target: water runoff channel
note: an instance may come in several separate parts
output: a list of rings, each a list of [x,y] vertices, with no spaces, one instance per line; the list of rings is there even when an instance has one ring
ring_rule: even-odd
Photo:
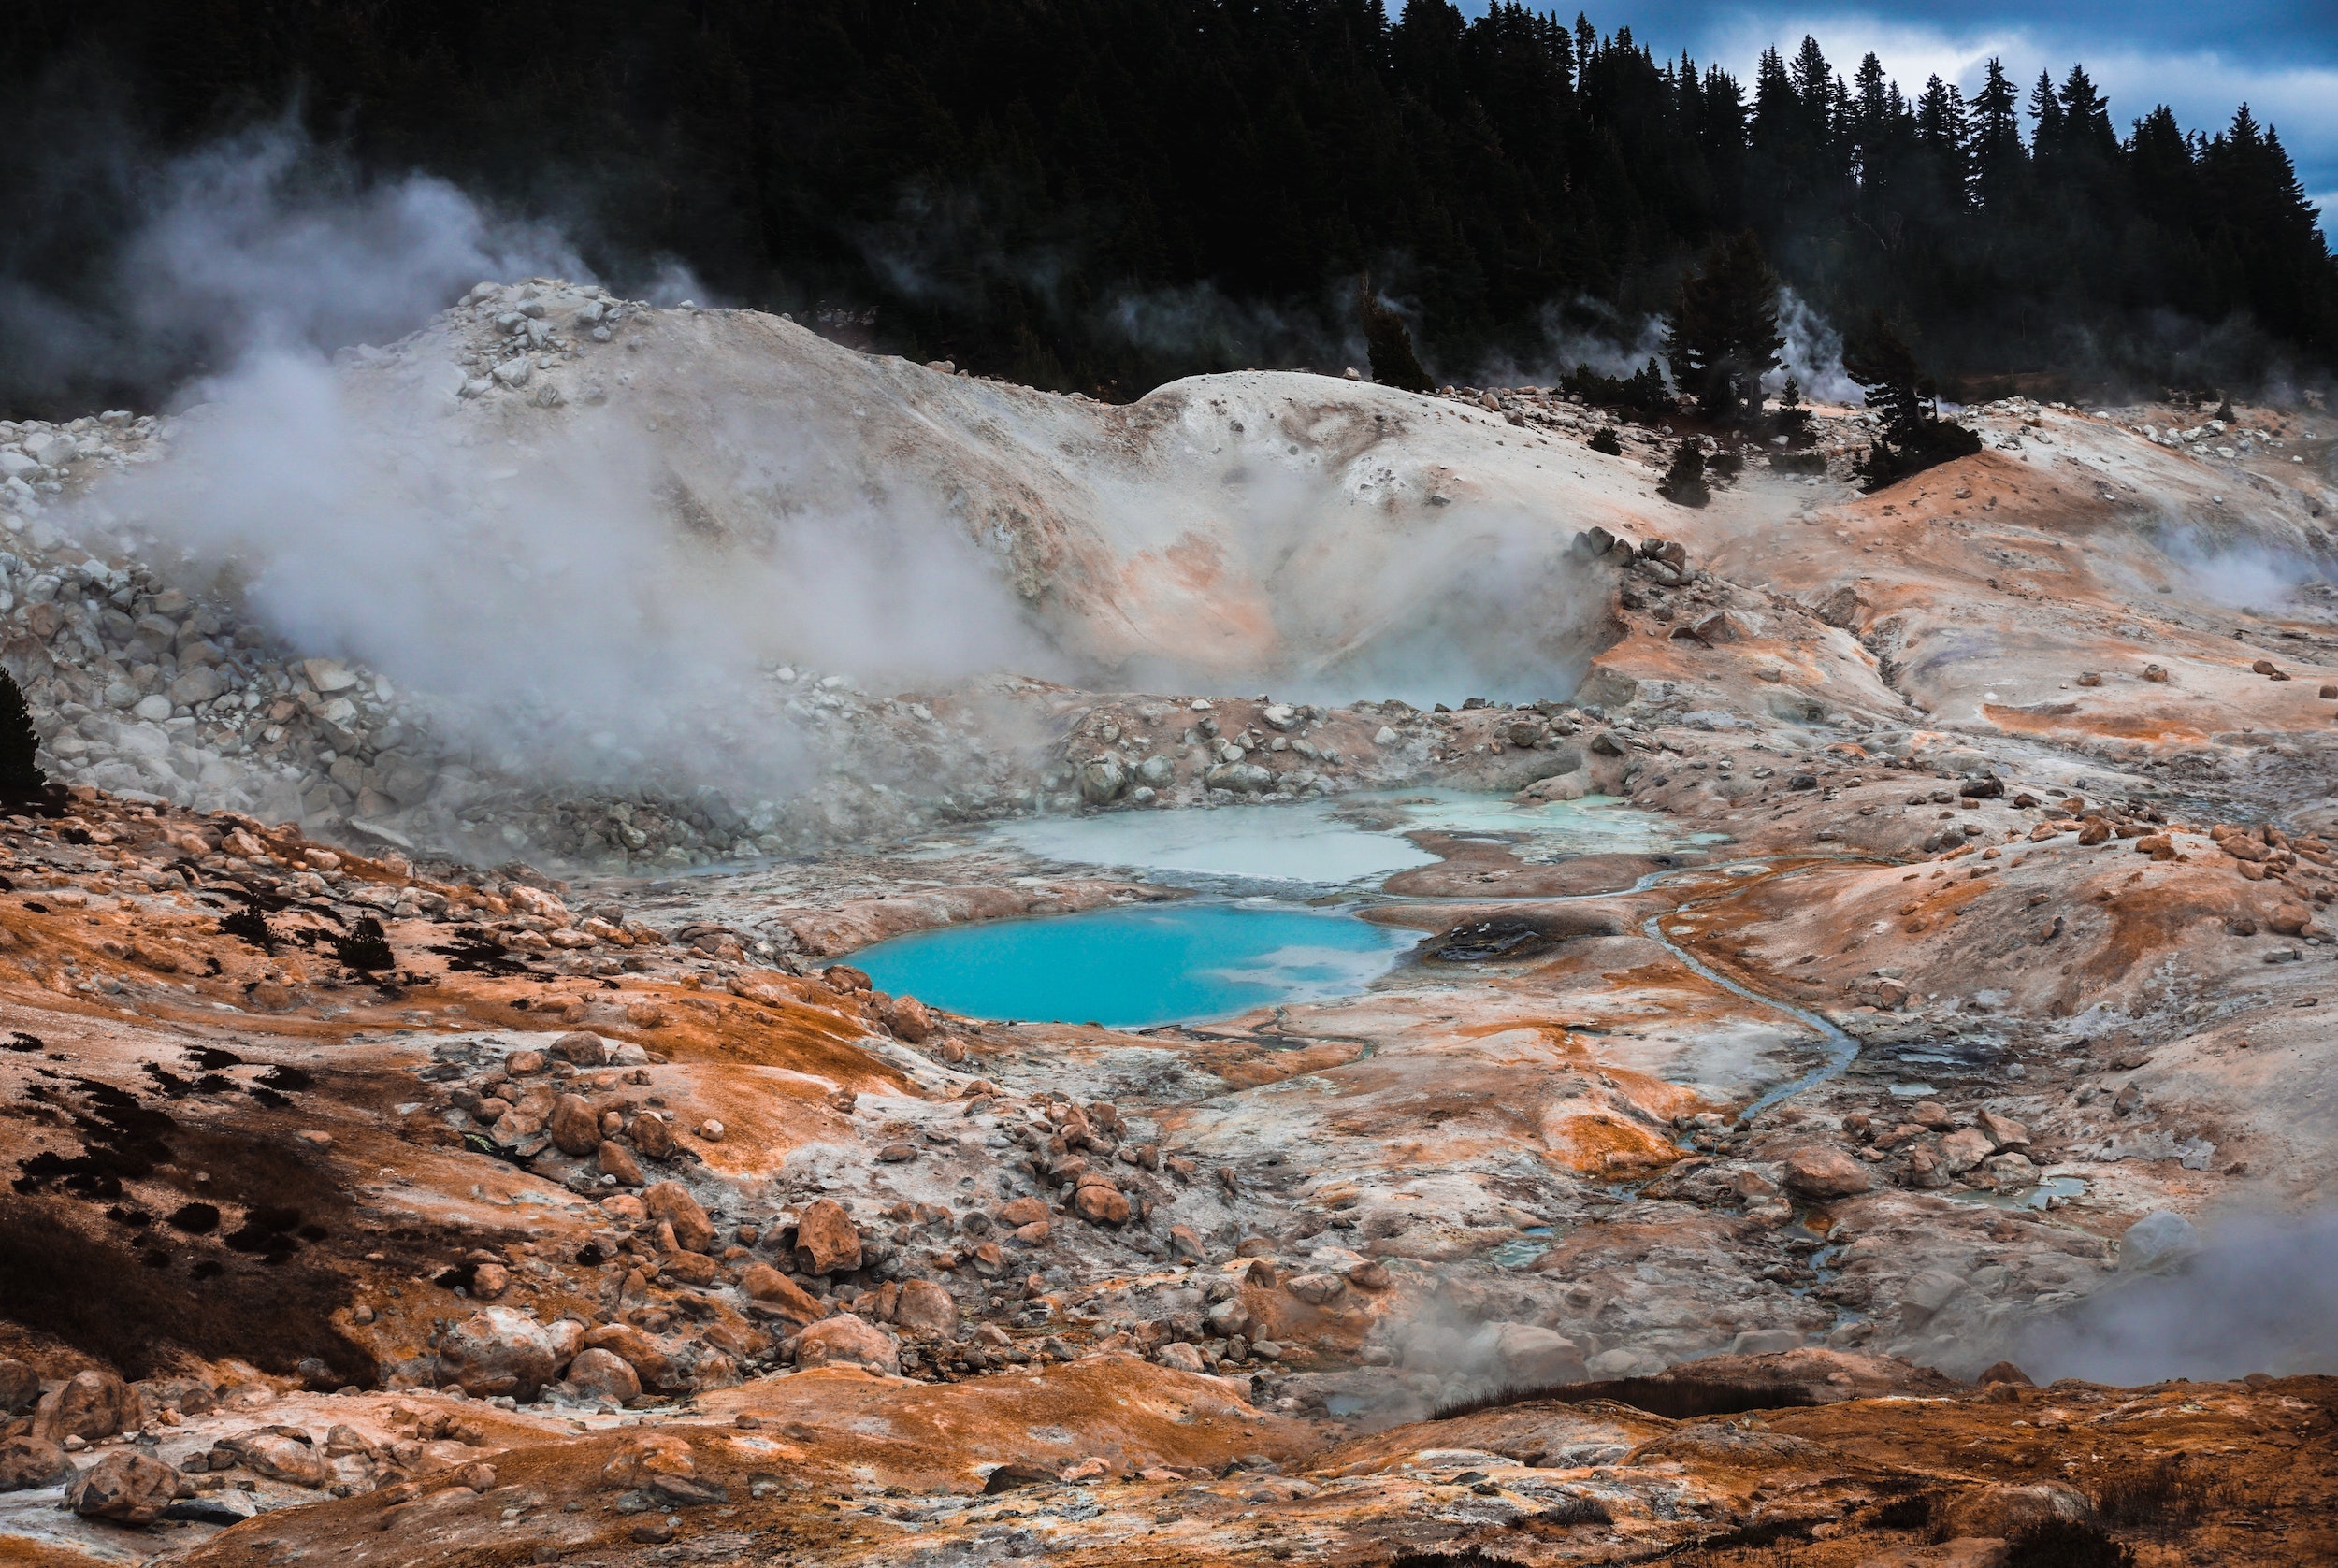
[[[1437,862],[1414,834],[1505,844],[1522,863],[1547,864],[1588,854],[1667,855],[1722,842],[1722,835],[1683,836],[1663,819],[1606,798],[1524,807],[1504,797],[1430,789],[1290,805],[1031,819],[1002,825],[986,836],[986,846],[1013,848],[1042,863],[1112,868],[1190,894],[1178,901],[942,928],[886,941],[850,957],[881,989],[913,994],[947,1010],[984,1019],[1083,1023],[1132,1029],[1203,1024],[1256,1010],[1357,995],[1398,967],[1425,938],[1358,918],[1363,908],[1393,904],[1548,905],[1625,898],[1676,878],[1788,874],[1809,856],[1695,862],[1649,871],[1627,886],[1590,894],[1444,899],[1385,893],[1389,877]],[[1799,1074],[1768,1087],[1739,1112],[1739,1124],[1841,1074],[1859,1055],[1858,1041],[1820,1014],[1743,984],[1687,951],[1667,928],[1703,902],[1729,896],[1718,891],[1647,917],[1641,933],[1710,985],[1808,1029],[1821,1043],[1821,1059]],[[1551,1241],[1531,1231],[1494,1258],[1514,1268],[1531,1262]],[[1619,1200],[1638,1197],[1637,1183],[1610,1188]],[[1828,1246],[1811,1257],[1823,1279]]]

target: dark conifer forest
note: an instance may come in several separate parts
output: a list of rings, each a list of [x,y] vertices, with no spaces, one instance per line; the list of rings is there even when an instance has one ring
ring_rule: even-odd
[[[1475,22],[1437,0],[18,0],[0,32],[0,118],[19,221],[0,237],[0,274],[35,296],[101,310],[105,255],[149,165],[215,137],[287,115],[362,174],[437,173],[506,209],[556,218],[613,281],[678,257],[719,300],[794,312],[851,342],[1118,398],[1193,370],[1359,362],[1369,323],[1358,279],[1401,313],[1429,375],[1465,381],[1496,364],[1537,367],[1565,335],[1636,333],[1713,249],[1750,230],[1767,266],[1835,322],[1885,320],[1942,388],[2251,385],[2270,375],[2317,376],[2338,363],[2338,274],[2279,137],[2239,105],[2226,124],[2185,127],[2163,107],[2107,104],[2081,65],[2029,84],[1994,73],[1972,98],[1943,83],[1896,84],[1887,62],[1831,60],[1812,39],[1782,40],[1747,82],[1709,63],[1656,57],[1628,31],[1502,5]],[[51,381],[0,388],[0,402],[86,399],[105,389]]]

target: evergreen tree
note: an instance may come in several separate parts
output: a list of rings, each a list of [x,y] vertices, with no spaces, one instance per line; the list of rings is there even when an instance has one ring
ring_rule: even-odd
[[[1747,231],[1715,246],[1699,272],[1682,282],[1667,326],[1666,357],[1678,389],[1696,399],[1700,416],[1721,424],[1759,416],[1761,378],[1779,364],[1778,352],[1783,345],[1776,310],[1780,283],[1764,260],[1758,241]]]
[[[1369,367],[1375,381],[1414,393],[1435,392],[1435,384],[1416,356],[1408,328],[1397,312],[1381,303],[1372,292],[1368,276],[1359,280],[1357,294],[1358,307],[1364,327]]]
[[[1802,394],[1797,378],[1788,375],[1779,396],[1779,407],[1769,422],[1772,435],[1785,438],[1790,446],[1801,446],[1810,443],[1811,413],[1802,401]]]
[[[1306,362],[1357,323],[1345,281],[1403,258],[1412,329],[1457,367],[1539,342],[1553,301],[1591,303],[1583,326],[1667,311],[1680,276],[1723,237],[1749,230],[1806,299],[1838,321],[1881,309],[1919,333],[1941,376],[2029,372],[2246,385],[2279,362],[2306,372],[2338,367],[2338,272],[2278,136],[2244,114],[2206,138],[2154,110],[2121,146],[2103,94],[2081,66],[2040,80],[2035,156],[2024,138],[2024,94],[1995,61],[1970,104],[1930,82],[1911,105],[1881,58],[1860,59],[1846,86],[1814,38],[1765,51],[1751,81],[1506,0],[1471,18],[1442,0],[493,0],[467,10],[434,4],[288,5],[281,0],[17,0],[0,63],[0,131],[21,172],[0,252],[0,416],[56,416],[159,401],[216,352],[199,323],[145,324],[109,288],[146,206],[149,170],[284,106],[348,160],[348,179],[419,169],[524,211],[552,190],[580,193],[587,264],[615,287],[639,286],[638,257],[672,252],[738,304],[849,321],[856,345],[1124,398],[1193,371]],[[123,156],[91,161],[86,105],[108,99],[137,107]],[[482,31],[531,39],[527,70],[476,47]],[[59,356],[34,320],[69,323],[81,351]],[[1227,303],[1220,314],[1143,308],[1205,293]],[[2173,342],[2209,346],[2214,363],[2175,362]]]
[[[1969,150],[1970,129],[1961,93],[1936,76],[1930,77],[1914,108],[1913,130],[1915,145],[1926,164],[1931,194],[1944,211],[1962,214],[1970,204],[1971,160]]]
[[[36,759],[38,739],[22,691],[11,675],[0,669],[0,802],[20,803],[39,798],[48,787],[48,781]]]
[[[2047,72],[2042,70],[2029,96],[2028,110],[2034,123],[2031,141],[2032,156],[2042,164],[2058,159],[2065,150],[2066,125],[2061,101]]]
[[[1930,467],[1977,453],[1982,445],[1978,434],[1937,416],[1937,385],[1921,371],[1910,345],[1880,316],[1873,316],[1863,333],[1846,343],[1843,360],[1846,373],[1866,391],[1869,407],[1883,415],[1883,428],[1857,468],[1867,489],[1873,492]]]
[[[1976,200],[1984,209],[2002,209],[2008,207],[2021,186],[2028,153],[2023,142],[2017,110],[2018,95],[2000,61],[1993,57],[1987,63],[1984,86],[1973,99],[1971,128],[1968,147]]]
[[[1705,479],[1705,455],[1698,437],[1691,436],[1681,440],[1666,474],[1657,486],[1658,494],[1676,504],[1700,509],[1709,503],[1710,496]]]

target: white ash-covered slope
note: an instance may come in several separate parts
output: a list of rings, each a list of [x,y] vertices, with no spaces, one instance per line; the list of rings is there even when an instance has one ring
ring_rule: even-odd
[[[1073,785],[1059,772],[1064,695],[1020,683],[960,684],[979,669],[1290,669],[1433,662],[1472,690],[1506,682],[1559,696],[1580,668],[1603,590],[1560,550],[1589,521],[1623,525],[1650,471],[1514,428],[1483,409],[1310,376],[1208,377],[1118,410],[848,352],[776,317],[648,308],[543,281],[485,289],[398,344],[345,351],[335,372],[275,365],[239,375],[182,420],[112,420],[7,431],[15,535],[10,664],[30,690],[55,771],[105,787],[491,856],[514,846],[667,866],[1029,807]],[[908,678],[960,690],[955,708],[873,697],[889,659]]]
[[[1190,379],[1119,409],[851,352],[778,317],[639,306],[586,287],[542,281],[481,290],[402,342],[345,352],[338,369],[247,374],[182,421],[114,418],[0,429],[11,521],[7,659],[31,691],[54,770],[68,779],[430,847],[671,868],[1071,801],[1087,763],[1114,753],[1126,804],[1203,799],[1207,770],[1292,760],[1209,748],[1166,787],[1138,776],[1139,698],[1097,717],[1075,687],[968,675],[1002,669],[1214,695],[1261,670],[1285,694],[1563,697],[1595,656],[1587,698],[1625,709],[1903,726],[1917,713],[2028,733],[2075,693],[2028,693],[2101,665],[2104,639],[2225,636],[2186,563],[2220,548],[2300,563],[2330,549],[2318,515],[2318,421],[2256,410],[2178,453],[2170,410],[2088,415],[2013,400],[1976,412],[1993,450],[1914,486],[1839,511],[1864,417],[1820,410],[1821,475],[1752,472],[1695,512],[1653,495],[1661,443],[1627,428],[1624,457],[1587,450],[1601,415],[1536,388],[1427,399],[1328,376],[1252,373]],[[1400,781],[1451,742],[1406,714],[1352,710],[1317,778],[1245,779],[1262,794]],[[1687,545],[1687,564],[1615,578],[1575,543],[1591,528]],[[2107,667],[2107,698],[2143,677]],[[1372,747],[1385,718],[1405,746]]]
[[[1548,596],[1566,579],[1559,551],[1592,523],[1644,531],[1652,474],[1642,463],[1597,454],[1473,405],[1302,373],[1247,373],[1182,380],[1122,408],[1044,393],[842,348],[787,320],[749,311],[640,309],[561,284],[534,284],[488,294],[367,363],[375,396],[420,387],[464,401],[463,424],[527,455],[531,443],[642,437],[657,511],[730,573],[795,549],[808,523],[832,549],[882,525],[888,539],[944,551],[954,535],[978,546],[1074,672],[1179,669],[1191,678],[1306,674],[1429,623],[1465,646],[1474,638],[1539,640],[1563,658],[1570,616]],[[1466,589],[1474,613],[1452,619],[1445,597]],[[908,617],[935,612],[905,597],[885,607]],[[1498,664],[1522,662],[1492,640],[1480,653]]]

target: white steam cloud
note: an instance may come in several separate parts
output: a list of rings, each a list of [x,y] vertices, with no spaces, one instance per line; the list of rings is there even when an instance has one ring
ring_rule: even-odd
[[[99,490],[91,511],[173,546],[190,586],[231,583],[258,620],[301,654],[352,655],[429,698],[457,741],[520,772],[620,783],[644,776],[778,789],[801,780],[804,744],[757,674],[784,660],[874,679],[954,678],[1003,664],[1045,670],[1050,663],[992,566],[936,508],[874,494],[829,469],[817,438],[783,406],[695,409],[692,423],[772,504],[745,529],[698,503],[640,425],[603,408],[489,410],[458,402],[457,344],[440,340],[349,375],[331,365],[332,345],[411,332],[481,280],[590,277],[556,230],[502,220],[445,182],[419,177],[368,188],[315,172],[313,152],[281,128],[211,149],[175,166],[123,256],[140,317],[205,323],[224,368],[197,381],[171,461],[124,474]],[[699,293],[686,270],[667,263],[654,286],[661,296]]]
[[[2230,527],[2214,530],[2197,525],[2178,525],[2160,540],[2161,551],[2181,569],[2186,587],[2210,600],[2238,610],[2265,613],[2287,612],[2302,586],[2330,575],[2332,564],[2326,560],[2317,562],[2303,551],[2255,539],[2231,537]]]
[[[238,365],[262,352],[324,350],[410,330],[477,280],[542,273],[590,281],[591,275],[560,234],[544,223],[497,217],[444,180],[417,175],[377,184],[360,183],[339,162],[321,157],[296,128],[281,123],[237,137],[173,162],[155,190],[152,210],[121,254],[118,279],[136,321],[158,333],[200,332],[214,365]]]
[[[2273,1375],[2329,1372],[2338,1365],[2338,1211],[2298,1217],[2236,1216],[2213,1228],[2202,1242],[2172,1226],[2185,1241],[2168,1249],[2158,1268],[2094,1294],[2031,1333],[2013,1350],[2023,1369],[2041,1383],[2067,1376],[2128,1387],[2176,1377],[2215,1380],[2261,1372]]]
[[[1605,376],[1627,377],[1642,369],[1652,357],[1661,365],[1666,328],[1661,318],[1652,314],[1629,321],[1604,301],[1580,295],[1566,304],[1546,303],[1537,313],[1541,343],[1523,355],[1496,353],[1478,368],[1477,383],[1491,386],[1551,385],[1582,365]]]
[[[1782,367],[1764,379],[1765,390],[1775,396],[1790,376],[1797,381],[1803,400],[1810,402],[1856,406],[1864,403],[1864,391],[1849,378],[1842,366],[1842,336],[1791,288],[1781,288],[1778,303],[1778,322],[1785,341],[1781,352]]]
[[[1539,313],[1542,342],[1537,352],[1526,356],[1498,355],[1484,363],[1478,375],[1481,385],[1552,384],[1580,365],[1609,377],[1626,377],[1641,369],[1653,357],[1662,367],[1666,332],[1663,318],[1652,314],[1629,321],[1602,301],[1582,296],[1564,306],[1547,304]],[[1860,405],[1865,394],[1843,371],[1841,334],[1791,288],[1780,289],[1776,317],[1784,340],[1779,367],[1764,377],[1764,390],[1774,398],[1791,376],[1806,402]]]

